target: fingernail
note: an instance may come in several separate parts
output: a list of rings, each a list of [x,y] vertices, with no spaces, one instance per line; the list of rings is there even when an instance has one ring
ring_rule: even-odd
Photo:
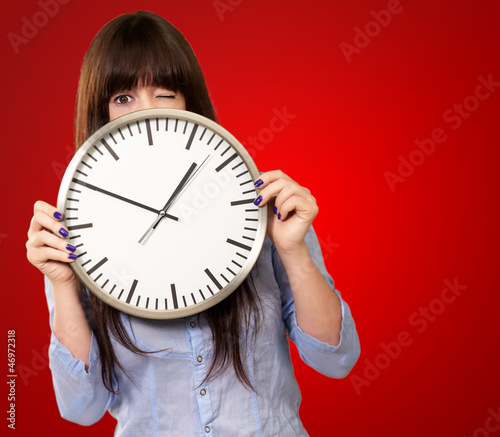
[[[68,259],[72,260],[76,260],[78,258],[77,255],[73,254],[69,254],[68,257]]]
[[[70,244],[67,244],[66,249],[71,252],[75,252],[76,251],[76,247]]]
[[[260,179],[258,179],[254,184],[255,187],[259,187],[263,185],[263,181]]]
[[[281,220],[281,214],[278,214],[278,220]]]
[[[63,228],[62,227],[59,231],[60,235],[65,238],[68,237],[69,234],[67,230]]]
[[[62,219],[63,215],[63,214],[57,211],[55,212],[54,212],[53,216],[58,220]]]
[[[274,205],[273,210],[273,211],[275,215],[278,211],[277,207],[275,206]]]
[[[259,195],[254,202],[255,205],[259,205],[262,201],[262,199],[263,201],[262,196]]]

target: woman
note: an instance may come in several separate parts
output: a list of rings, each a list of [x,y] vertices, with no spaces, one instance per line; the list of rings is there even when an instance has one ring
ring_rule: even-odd
[[[68,231],[58,223],[64,215],[54,207],[40,200],[35,205],[27,245],[27,257],[45,276],[52,335],[49,355],[57,401],[62,417],[88,426],[99,420],[107,410],[118,420],[116,436],[158,435],[179,436],[212,435],[223,436],[270,435],[307,436],[298,416],[300,393],[293,375],[286,333],[295,342],[304,361],[323,374],[337,378],[346,376],[359,357],[359,342],[349,308],[334,289],[332,280],[326,271],[311,224],[318,211],[314,196],[279,170],[262,174],[254,184],[261,190],[254,204],[261,206],[269,203],[270,219],[263,249],[249,279],[225,300],[201,314],[177,320],[155,321],[128,316],[108,306],[83,289],[68,264],[76,260],[75,249],[67,240]],[[105,26],[94,39],[83,61],[77,99],[76,140],[77,149],[96,130],[107,122],[127,113],[153,107],[164,107],[188,110],[216,120],[215,113],[197,60],[188,43],[176,29],[163,19],[151,13],[140,12],[117,17]]]

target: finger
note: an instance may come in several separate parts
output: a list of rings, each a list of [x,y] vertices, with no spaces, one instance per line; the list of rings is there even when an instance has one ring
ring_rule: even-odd
[[[301,219],[307,222],[312,222],[318,213],[319,209],[316,203],[312,201],[301,196],[292,195],[285,200],[280,206],[277,210],[277,216],[279,220],[283,221],[293,213],[297,214]]]
[[[271,198],[280,192],[290,181],[283,179],[278,179],[261,190],[261,191],[254,202],[254,204],[258,206],[262,206],[266,204],[269,200]]]
[[[59,221],[63,218],[63,214],[60,210],[44,201],[37,201],[34,205],[34,212],[35,214],[38,210],[46,214],[56,220]]]
[[[293,180],[283,172],[280,170],[273,170],[275,171],[271,171],[263,173],[259,176],[259,178],[254,183],[255,187],[260,188],[262,188],[273,182],[274,182],[279,179]]]
[[[78,258],[75,254],[60,250],[50,247],[46,246],[42,246],[33,250],[28,253],[28,258],[31,263],[35,265],[44,263],[48,261],[59,261],[67,263],[70,263],[74,261]]]
[[[31,247],[36,248],[45,246],[53,248],[62,251],[66,252],[67,254],[76,252],[76,247],[74,246],[65,239],[63,239],[51,233],[47,232],[38,232],[30,239]]]
[[[57,235],[65,239],[69,234],[67,229],[59,224],[57,220],[51,217],[41,210],[37,210],[33,216],[28,234],[29,238],[30,238],[37,232],[44,230],[48,230]]]
[[[294,182],[289,182],[291,183],[286,184],[283,188],[278,194],[276,198],[276,206],[279,210],[282,204],[289,198],[292,196],[297,196],[302,197],[311,202],[315,202],[315,197],[311,196],[308,190]]]

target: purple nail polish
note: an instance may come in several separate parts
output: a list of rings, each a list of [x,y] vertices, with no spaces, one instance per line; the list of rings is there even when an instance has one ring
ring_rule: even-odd
[[[61,220],[63,216],[63,214],[57,211],[53,213],[54,218],[58,219],[56,220]]]
[[[274,206],[273,209],[274,214],[277,214],[278,210],[276,206]]]
[[[76,260],[78,258],[77,255],[73,254],[69,254],[68,257],[68,259],[72,260]]]
[[[259,195],[254,202],[255,205],[259,205],[262,201],[262,199],[263,201],[262,196]]]
[[[281,214],[278,214],[278,219],[281,220]]]
[[[76,251],[76,247],[70,244],[67,244],[66,249],[71,252],[75,252]]]
[[[254,184],[255,187],[259,187],[263,185],[263,181],[260,179],[258,179]]]
[[[69,234],[67,230],[63,228],[62,227],[59,231],[60,235],[65,238],[68,237]]]

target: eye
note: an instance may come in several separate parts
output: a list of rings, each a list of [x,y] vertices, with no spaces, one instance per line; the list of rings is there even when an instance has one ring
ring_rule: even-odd
[[[132,97],[130,95],[124,94],[120,94],[113,99],[114,102],[118,104],[126,104],[132,101]]]
[[[158,98],[162,98],[175,99],[175,94],[165,94],[156,96]]]

